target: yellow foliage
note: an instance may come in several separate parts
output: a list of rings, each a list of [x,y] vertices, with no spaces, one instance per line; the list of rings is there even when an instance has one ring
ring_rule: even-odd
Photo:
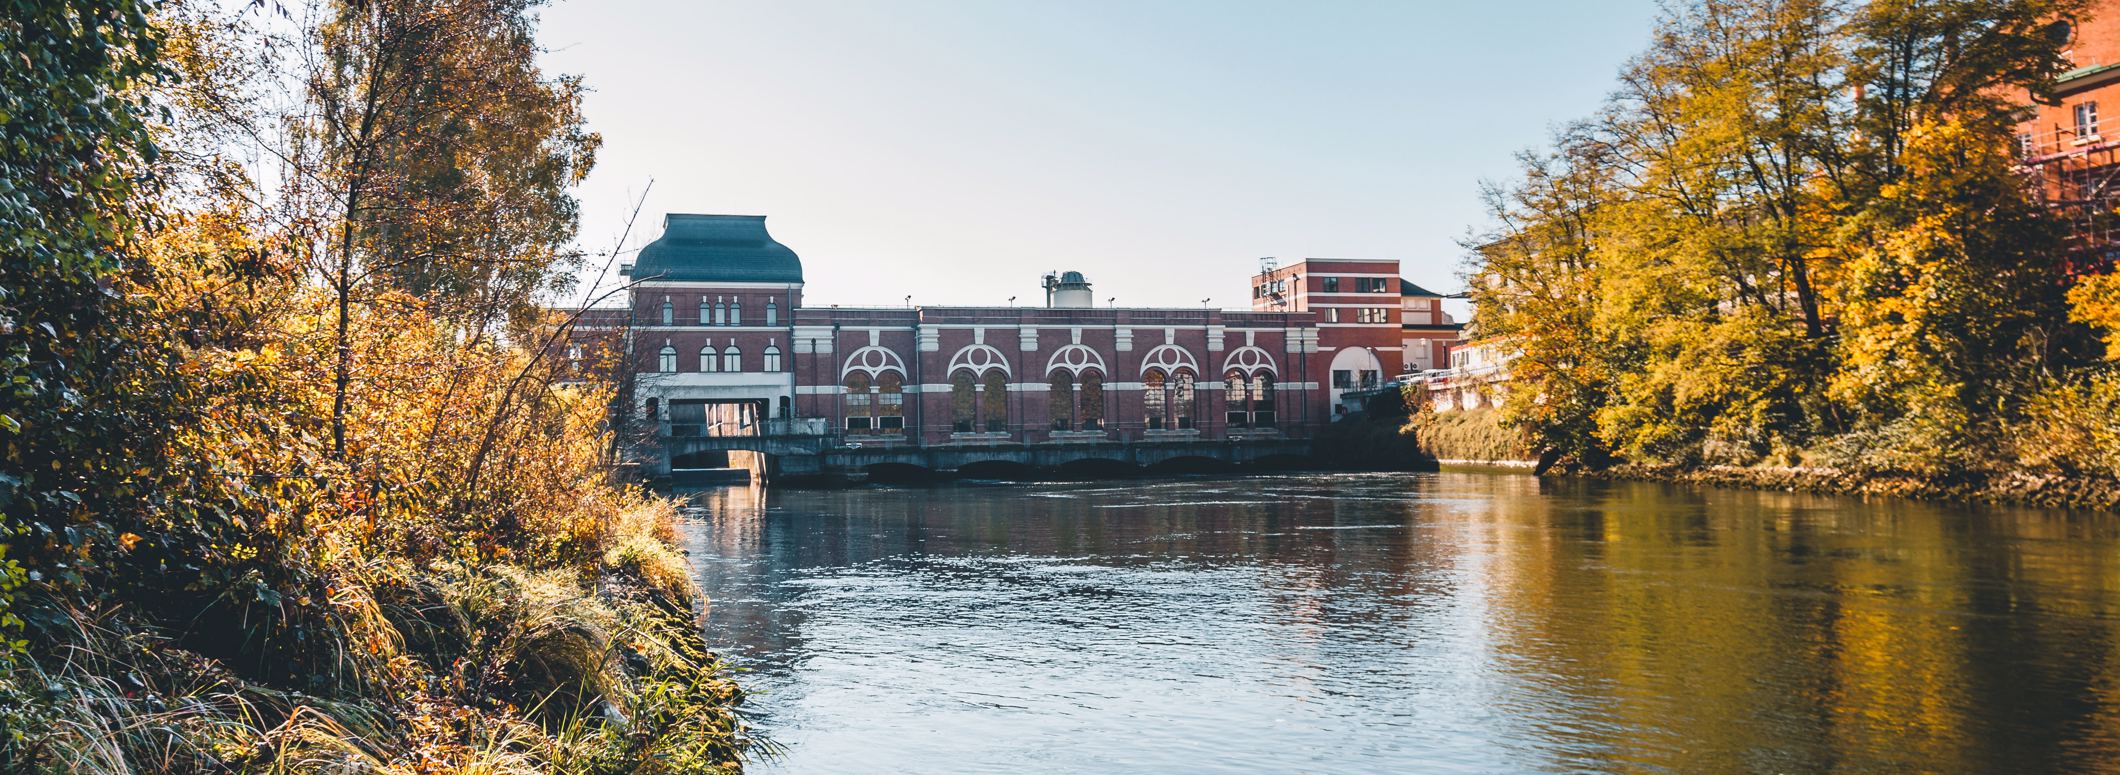
[[[2099,330],[2106,347],[2105,357],[2109,360],[2120,360],[2120,274],[2109,273],[2082,278],[2068,291],[2067,298],[2070,308],[2070,318],[2077,322],[2092,326]]]

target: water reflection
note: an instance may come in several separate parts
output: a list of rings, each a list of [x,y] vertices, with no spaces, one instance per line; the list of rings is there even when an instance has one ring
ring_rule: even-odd
[[[709,634],[747,669],[767,732],[789,747],[786,772],[1977,771],[2120,771],[2120,692],[2114,595],[2120,594],[2120,523],[2110,517],[1640,485],[1542,482],[1528,477],[1449,473],[820,492],[713,491],[685,536],[712,600]]]

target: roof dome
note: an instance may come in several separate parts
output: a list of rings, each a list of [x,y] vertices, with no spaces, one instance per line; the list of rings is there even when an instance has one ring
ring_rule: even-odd
[[[1086,283],[1086,279],[1082,273],[1078,271],[1068,271],[1063,273],[1060,279],[1061,283],[1073,284]]]
[[[666,214],[663,235],[640,250],[630,276],[637,280],[700,282],[742,282],[803,283],[800,260],[792,250],[774,240],[767,232],[762,216],[689,214]]]

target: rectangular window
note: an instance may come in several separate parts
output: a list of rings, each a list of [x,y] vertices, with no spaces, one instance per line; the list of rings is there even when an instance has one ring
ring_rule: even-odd
[[[2079,139],[2088,139],[2096,137],[2099,133],[2097,103],[2093,101],[2086,101],[2077,104],[2074,109],[2075,127],[2076,134]]]
[[[1389,278],[1356,278],[1356,292],[1365,293],[1389,293]]]
[[[1389,308],[1358,308],[1356,322],[1360,324],[1381,324],[1389,322]]]
[[[2021,157],[2029,158],[2038,155],[2036,141],[2034,135],[2030,133],[2021,133],[2016,136]]]
[[[871,429],[871,418],[864,416],[848,416],[846,419],[846,426],[849,431],[865,431]]]
[[[1340,322],[1340,310],[1337,308],[1326,308],[1326,318],[1324,322],[1332,323],[1336,323]]]
[[[1339,278],[1335,277],[1327,277],[1323,279],[1323,293],[1335,293],[1339,292]]]
[[[1349,370],[1334,370],[1332,373],[1332,384],[1335,389],[1351,389],[1353,386],[1353,372]]]
[[[902,430],[904,427],[904,418],[901,416],[883,416],[877,418],[878,428],[885,430]]]
[[[1428,298],[1415,298],[1410,301],[1410,308],[1416,310],[1431,310],[1432,300]]]

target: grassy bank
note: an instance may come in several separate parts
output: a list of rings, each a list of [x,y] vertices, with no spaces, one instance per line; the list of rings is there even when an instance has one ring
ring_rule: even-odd
[[[742,695],[699,635],[704,602],[671,542],[675,507],[622,478],[623,383],[603,364],[561,356],[580,254],[572,196],[601,142],[582,119],[580,80],[538,70],[535,3],[318,2],[277,5],[99,0],[15,4],[0,34],[0,330],[0,773],[732,773],[755,747],[736,712]]]
[[[1425,410],[1414,413],[1405,423],[1405,431],[1426,455],[1442,461],[1490,464],[1515,464],[1534,461],[1538,455],[1525,444],[1521,434],[1504,427],[1497,412],[1491,407],[1441,413]]]
[[[704,599],[692,583],[686,560],[671,549],[668,505],[645,502],[615,518],[608,547],[592,565],[573,567],[488,561],[378,559],[327,574],[312,599],[239,601],[151,589],[130,602],[86,602],[34,584],[17,592],[15,609],[30,624],[30,638],[0,680],[0,770],[28,773],[540,773],[737,772],[754,746],[736,712],[743,696],[699,634]]]

